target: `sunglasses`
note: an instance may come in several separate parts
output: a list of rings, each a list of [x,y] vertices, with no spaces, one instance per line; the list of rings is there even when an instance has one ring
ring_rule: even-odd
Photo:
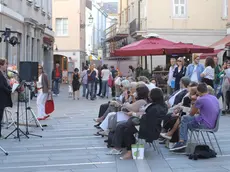
[[[183,62],[181,60],[177,60],[177,62]]]

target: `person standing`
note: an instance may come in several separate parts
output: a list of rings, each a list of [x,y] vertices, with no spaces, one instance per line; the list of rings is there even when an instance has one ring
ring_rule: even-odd
[[[103,69],[101,72],[102,82],[102,93],[101,97],[104,98],[106,95],[107,99],[109,95],[109,88],[108,83],[109,77],[112,77],[111,73],[106,64],[105,66],[104,64]]]
[[[96,71],[94,69],[94,65],[90,65],[90,69],[87,71],[88,77],[88,86],[86,98],[87,99],[88,99],[90,94],[90,99],[93,100],[96,98],[96,95],[94,91],[95,91],[95,87],[96,75]]]
[[[88,66],[84,66],[84,69],[81,74],[81,83],[83,87],[83,97],[87,96],[86,95],[87,86],[88,80],[88,76],[87,69],[88,71]]]
[[[168,79],[167,84],[167,95],[171,95],[172,94],[175,87],[175,77],[174,79],[173,74],[177,66],[176,64],[176,60],[174,57],[170,59],[170,63],[171,65],[169,69]]]
[[[43,71],[43,67],[39,65],[38,68],[38,80],[36,84],[38,94],[37,97],[37,102],[38,116],[37,120],[44,120],[50,116],[45,113],[45,103],[47,99],[49,91],[49,83],[47,74]]]
[[[80,96],[80,92],[79,91],[80,87],[80,83],[79,79],[80,79],[79,69],[77,68],[74,69],[72,84],[73,92],[73,100],[75,100],[75,91],[77,94],[77,98],[79,101]]]
[[[134,80],[135,78],[135,71],[134,67],[130,65],[129,67],[128,76],[129,77],[133,78]]]
[[[200,76],[203,71],[204,71],[204,67],[203,64],[198,63],[200,62],[200,58],[199,56],[195,54],[193,57],[193,63],[188,65],[186,72],[186,76],[188,76],[189,77],[191,81],[198,83],[201,82],[201,76]]]
[[[181,57],[180,56],[177,60],[177,68],[176,66],[175,70],[173,74],[173,77],[175,77],[175,90],[173,91],[176,91],[180,89],[180,82],[181,78],[185,76],[186,72],[186,67],[184,65],[184,59]]]
[[[96,69],[96,64],[92,65],[94,66],[94,69],[96,73],[95,87],[95,92],[94,90],[96,96],[97,93],[97,91],[99,80],[99,72],[97,68]]]
[[[223,106],[223,114],[228,113],[229,113],[230,108],[229,105],[230,101],[229,103],[230,99],[229,101],[230,96],[229,98],[230,95],[228,95],[230,90],[230,61],[228,61],[227,64],[227,69],[224,70],[224,73],[222,87],[222,91],[224,99]]]
[[[142,73],[143,69],[142,67],[139,63],[136,69],[136,80],[140,75],[141,77],[141,71]]]
[[[62,78],[62,71],[61,71],[59,63],[56,63],[56,67],[55,68],[52,72],[53,89],[53,93],[57,96],[58,96],[60,91],[59,92],[60,85]]]
[[[204,82],[208,85],[210,85],[213,89],[214,87],[215,72],[214,71],[215,65],[214,61],[212,57],[207,57],[205,61],[205,67],[204,71],[199,75],[202,77],[202,81]]]
[[[115,97],[116,95],[115,86],[114,82],[118,72],[114,67],[115,66],[112,66],[110,67],[113,80],[113,84],[111,89],[112,91],[112,97]]]
[[[101,94],[102,88],[102,80],[101,73],[102,69],[103,69],[101,65],[99,65],[97,69],[98,71],[98,77],[99,87],[99,91],[97,95],[98,96],[102,95]]]
[[[7,77],[6,71],[7,69],[7,60],[2,58],[0,58],[0,98],[1,96],[0,103],[0,139],[2,136],[1,129],[1,125],[4,113],[4,109],[7,107],[12,107],[11,93],[11,89],[9,81]]]
[[[219,75],[221,71],[221,67],[218,63],[218,57],[213,57],[213,58],[215,65],[215,69],[214,70],[215,74],[214,85],[215,93],[217,89],[220,84],[220,78],[217,76]]]

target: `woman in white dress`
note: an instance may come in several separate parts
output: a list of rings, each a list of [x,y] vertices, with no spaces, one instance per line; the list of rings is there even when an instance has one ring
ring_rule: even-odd
[[[49,83],[47,74],[44,73],[43,68],[43,67],[39,65],[38,70],[38,80],[36,84],[38,94],[37,97],[37,108],[38,112],[37,114],[38,120],[44,120],[49,117],[49,115],[45,113],[45,103],[47,99],[48,93],[50,92],[49,87]]]

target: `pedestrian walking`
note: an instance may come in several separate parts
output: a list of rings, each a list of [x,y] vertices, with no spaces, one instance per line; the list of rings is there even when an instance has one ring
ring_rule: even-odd
[[[73,94],[73,100],[75,100],[75,92],[78,100],[79,100],[80,96],[80,92],[79,91],[80,87],[80,83],[79,79],[80,79],[79,69],[77,68],[74,69],[74,70],[72,82]]]
[[[53,89],[53,91],[54,95],[58,96],[60,91],[59,88],[60,90],[60,84],[62,80],[62,69],[61,71],[59,63],[57,63],[55,68],[52,72]]]
[[[88,86],[86,98],[87,100],[89,97],[90,94],[90,99],[93,100],[96,98],[95,89],[96,73],[96,71],[94,69],[94,65],[90,65],[90,69],[87,71],[88,77]]]
[[[81,83],[83,88],[83,92],[82,97],[85,97],[86,95],[87,87],[88,79],[88,75],[87,70],[88,72],[88,66],[84,66],[84,70],[82,72],[80,78],[81,76]]]
[[[107,99],[109,95],[109,87],[108,82],[110,77],[112,77],[112,75],[110,71],[107,66],[108,65],[104,65],[103,68],[102,72],[101,70],[102,84],[102,93],[101,97],[104,98],[106,95]]]

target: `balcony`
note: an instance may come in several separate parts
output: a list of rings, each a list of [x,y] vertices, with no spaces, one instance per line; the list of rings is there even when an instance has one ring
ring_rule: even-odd
[[[139,19],[134,19],[131,23],[130,21],[129,28],[129,33],[132,37],[137,38],[141,36],[142,36],[147,33],[147,18],[141,18],[140,20],[140,24],[138,20]]]
[[[121,24],[121,25],[117,23],[115,24],[114,24],[105,30],[106,42],[114,42],[119,41],[124,38],[127,38],[129,34],[129,32],[128,28],[126,24]]]

